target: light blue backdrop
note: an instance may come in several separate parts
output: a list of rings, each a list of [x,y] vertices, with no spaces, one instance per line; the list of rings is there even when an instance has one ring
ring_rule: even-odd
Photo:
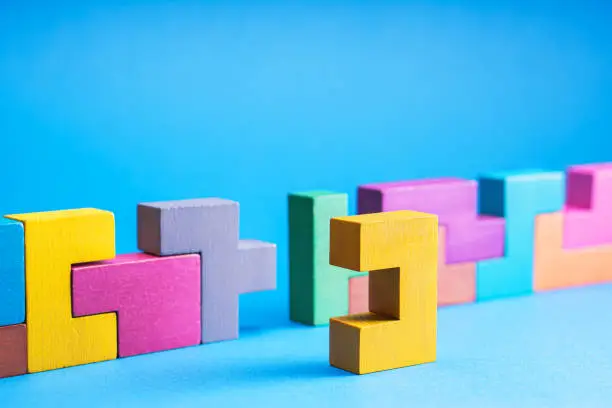
[[[239,2],[102,0],[45,2],[2,0],[0,4],[0,103],[1,173],[0,213],[96,206],[116,212],[118,251],[135,251],[135,205],[142,201],[218,196],[241,201],[241,236],[275,241],[279,248],[279,291],[242,297],[242,327],[276,326],[288,321],[286,195],[290,191],[326,188],[352,193],[360,183],[442,175],[475,176],[479,171],[531,167],[561,168],[572,163],[612,160],[612,11],[605,1],[469,1]]]

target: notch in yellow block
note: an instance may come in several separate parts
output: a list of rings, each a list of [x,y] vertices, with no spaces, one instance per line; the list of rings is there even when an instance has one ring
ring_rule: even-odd
[[[412,211],[397,211],[332,218],[330,226],[330,264],[357,271],[370,271],[369,306],[371,312],[330,319],[330,365],[358,374],[363,374],[436,361],[438,219],[435,215]]]

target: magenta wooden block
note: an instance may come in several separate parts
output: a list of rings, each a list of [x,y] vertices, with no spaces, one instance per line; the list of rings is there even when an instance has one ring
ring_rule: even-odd
[[[407,209],[438,214],[440,223],[444,223],[457,216],[462,216],[468,214],[476,214],[478,195],[477,181],[448,177],[450,178],[427,179],[371,184],[359,186],[358,191],[358,212],[361,214],[402,210]]]
[[[74,266],[72,279],[73,301],[73,312],[75,316],[81,316],[111,312],[118,312],[118,354],[122,357],[148,353],[201,344],[200,256],[196,254],[161,257],[138,253],[118,256],[111,260]]]
[[[477,261],[487,259],[503,257],[505,248],[505,219],[501,217],[483,216],[468,215],[464,217],[455,217],[445,224],[447,229],[446,248],[446,262],[447,264]]]
[[[575,248],[602,245],[612,243],[612,163],[602,163],[594,164],[573,166],[568,169],[566,181],[566,205],[564,217],[564,248]]]
[[[501,217],[478,216],[478,186],[475,180],[455,178],[439,178],[363,185],[358,188],[358,210],[359,214],[403,210],[412,210],[438,214],[439,223],[447,228],[446,257],[447,263],[473,262],[486,259],[502,257],[504,253],[504,238],[505,220]]]

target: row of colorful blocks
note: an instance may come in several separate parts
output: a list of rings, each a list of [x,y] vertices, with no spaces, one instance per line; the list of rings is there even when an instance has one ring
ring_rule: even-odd
[[[244,293],[274,289],[276,285],[276,245],[260,241],[239,239],[239,206],[236,202],[214,198],[138,204],[138,246],[142,253],[115,256],[115,234],[114,217],[111,212],[94,209],[84,209],[10,215],[0,221],[0,377],[36,372],[218,341],[238,338],[238,296]]]
[[[238,337],[238,294],[275,288],[276,250],[274,244],[238,240],[238,203],[217,199],[206,199],[144,204],[138,205],[138,246],[146,253],[114,257],[114,220],[111,212],[90,209],[14,215],[0,225],[0,263],[2,280],[0,308],[0,376],[52,369]],[[612,280],[612,248],[609,225],[610,165],[592,165],[570,168],[567,183],[561,172],[526,172],[485,176],[477,183],[469,180],[443,179],[361,186],[359,190],[359,213],[395,211],[404,208],[437,214],[441,223],[439,299],[441,304],[459,303],[582,284]],[[310,324],[328,323],[329,318],[367,309],[368,282],[356,274],[330,266],[330,218],[347,214],[347,195],[315,193],[290,196],[290,235],[291,319]],[[340,250],[359,236],[351,232]],[[394,253],[401,258],[401,246],[394,246]]]
[[[482,175],[478,181],[454,178],[432,179],[363,185],[358,188],[358,214],[403,210],[412,210],[435,214],[439,219],[438,305],[447,305],[514,296],[540,291],[612,281],[612,163],[571,166],[566,172],[525,171]],[[368,275],[337,268],[329,264],[329,219],[348,214],[348,198],[346,194],[323,192],[311,192],[289,195],[290,261],[290,316],[293,321],[313,325],[327,324],[331,317],[368,311]]]

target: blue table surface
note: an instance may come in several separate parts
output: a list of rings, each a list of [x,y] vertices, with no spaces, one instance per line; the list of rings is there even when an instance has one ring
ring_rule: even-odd
[[[242,333],[241,340],[201,346],[0,380],[0,407],[292,407],[514,407],[611,407],[612,400],[612,286],[605,285],[478,304],[440,309],[438,333],[438,359],[436,363],[361,376],[350,374],[328,366],[328,328],[291,327],[268,331]]]

